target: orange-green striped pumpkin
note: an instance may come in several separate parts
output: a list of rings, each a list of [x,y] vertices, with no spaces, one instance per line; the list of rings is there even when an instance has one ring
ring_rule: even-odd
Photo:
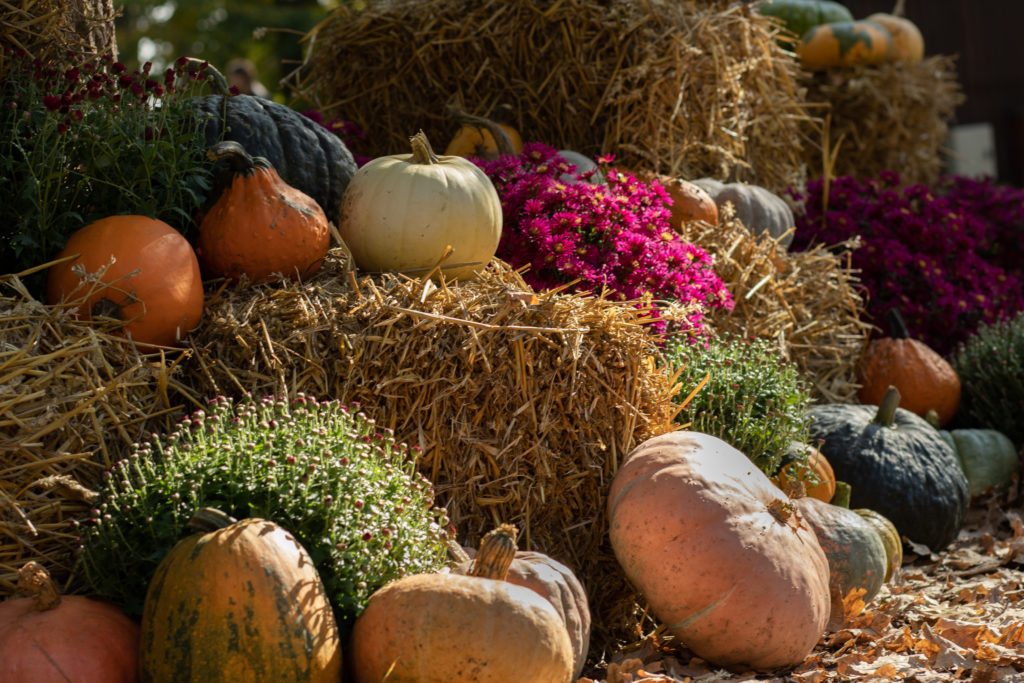
[[[796,53],[803,67],[810,70],[818,70],[859,65],[875,65],[890,61],[893,49],[893,40],[890,32],[879,23],[865,20],[826,23],[812,28],[804,34],[796,48]]]

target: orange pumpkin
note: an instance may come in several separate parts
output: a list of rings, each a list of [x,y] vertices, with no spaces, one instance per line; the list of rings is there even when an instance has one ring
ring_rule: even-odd
[[[910,337],[903,319],[895,308],[886,313],[891,336],[873,340],[867,345],[858,365],[858,377],[862,386],[858,395],[862,404],[879,405],[889,386],[895,386],[900,395],[900,407],[924,417],[930,409],[934,409],[941,425],[947,424],[956,413],[960,403],[961,385],[958,375],[948,362],[923,342]]]
[[[607,505],[611,546],[628,579],[640,589],[654,615],[694,653],[716,665],[729,668],[766,670],[797,665],[809,654],[826,628],[830,609],[828,563],[814,533],[801,520],[784,494],[742,453],[717,437],[697,432],[676,431],[646,440],[628,455],[611,483]]]
[[[446,148],[444,154],[446,156],[474,157],[478,158],[491,159],[495,158],[502,152],[492,132],[482,125],[465,124],[458,129]],[[522,138],[518,131],[511,126],[503,124],[493,124],[500,128],[508,138],[513,154],[521,154],[524,144]]]
[[[29,562],[19,570],[19,591],[29,596],[0,602],[0,677],[3,681],[42,683],[132,683],[138,680],[138,660],[139,626],[119,609],[111,604],[81,596],[59,596],[45,568],[35,562]]]
[[[683,179],[661,174],[643,172],[637,177],[648,183],[656,181],[663,186],[672,202],[669,208],[671,213],[670,223],[675,230],[679,231],[685,223],[697,220],[713,225],[718,225],[719,217],[719,211],[716,202],[707,191],[695,184]]]
[[[874,22],[884,27],[891,34],[893,45],[891,57],[891,61],[902,61],[912,64],[920,63],[924,55],[924,42],[922,34],[916,25],[904,16],[905,0],[897,0],[892,13],[875,13],[868,16],[867,21]]]
[[[385,681],[427,683],[502,683],[508,681],[528,681],[538,683],[569,683],[573,678],[573,649],[565,625],[552,603],[531,589],[504,580],[515,554],[515,527],[504,525],[484,537],[469,575],[446,573],[410,575],[389,583],[371,595],[366,608],[354,624],[349,647],[355,683],[378,683]]]
[[[816,448],[808,444],[794,442],[783,457],[784,463],[772,480],[782,491],[788,491],[794,481],[798,481],[802,486],[804,495],[827,502],[831,502],[836,490],[836,482],[834,473],[830,464],[823,454]],[[806,456],[803,464],[797,466],[797,458],[793,457],[798,450],[803,451]]]
[[[78,256],[50,267],[48,275],[47,297],[50,304],[75,303],[74,315],[80,319],[110,318],[124,322],[117,331],[144,346],[154,345],[173,346],[200,322],[204,304],[201,274],[196,255],[188,241],[169,225],[159,220],[137,215],[119,215],[104,218],[83,227],[71,235],[58,257]],[[78,272],[88,275],[100,273],[98,284]]]
[[[196,250],[205,277],[239,279],[244,274],[251,282],[266,282],[278,274],[290,277],[306,278],[319,271],[330,246],[329,220],[319,204],[306,194],[284,182],[265,158],[249,156],[239,143],[225,140],[211,148],[208,154],[212,159],[228,161],[232,175],[231,183],[201,220]]]

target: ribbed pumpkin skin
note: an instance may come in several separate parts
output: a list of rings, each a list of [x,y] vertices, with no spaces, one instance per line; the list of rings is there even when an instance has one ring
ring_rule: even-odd
[[[905,537],[939,552],[954,540],[965,519],[969,499],[966,479],[953,451],[929,423],[904,408],[896,408],[894,428],[873,423],[879,406],[866,405],[825,404],[811,407],[808,412],[810,419],[809,431],[812,439],[823,439],[820,449],[832,465],[837,479],[851,485],[851,508],[867,508],[876,510],[891,520]]]
[[[792,228],[796,225],[792,211],[782,198],[763,187],[742,183],[725,183],[712,178],[702,178],[691,181],[710,195],[721,212],[726,202],[733,206],[736,218],[755,235],[766,234],[777,240],[782,247],[788,247],[793,239]]]
[[[141,626],[141,681],[156,683],[237,683],[241,681],[338,682],[341,675],[341,649],[333,612],[309,555],[289,533],[268,520],[251,518],[209,533],[192,535],[177,544],[158,567],[148,589]]]
[[[63,596],[59,605],[50,610],[38,611],[31,598],[18,598],[0,602],[0,680],[16,683],[133,683],[138,680],[138,656],[139,626],[113,605],[79,596]]]
[[[888,566],[884,578],[884,582],[889,582],[893,575],[897,573],[901,566],[903,557],[902,540],[898,531],[893,523],[883,515],[874,510],[863,508],[858,508],[853,510],[872,525],[879,536],[886,551]]]
[[[796,666],[809,654],[826,628],[829,616],[828,562],[813,532],[795,515],[784,521],[772,513],[770,506],[786,506],[788,499],[747,457],[720,439],[703,433],[679,431],[648,439],[629,454],[612,481],[608,496],[611,545],[622,569],[647,600],[654,615],[698,656],[722,667],[761,669]]]
[[[585,590],[573,572],[563,564],[542,553],[531,551],[517,551],[510,567],[506,582],[529,588],[545,598],[551,603],[562,618],[572,643],[574,654],[574,680],[580,676],[588,653],[591,628],[591,616]],[[456,567],[456,573],[467,574],[472,566],[472,560]]]
[[[889,562],[883,542],[872,525],[853,510],[829,504],[814,498],[805,497],[793,500],[793,504],[801,514],[803,520],[811,526],[828,560],[831,603],[830,625],[835,629],[843,624],[843,601],[852,589],[865,589],[863,599],[866,603],[875,597],[883,584]]]
[[[950,431],[941,431],[940,436],[955,450],[968,482],[969,492],[972,498],[980,495],[992,487],[1002,489],[1008,486],[1014,474],[1019,472],[1021,463],[1017,450],[1009,437],[997,430],[983,429],[959,429]]]
[[[168,224],[158,220],[136,215],[118,215],[101,219],[85,226],[72,234],[57,258],[79,253],[81,257],[50,267],[48,274],[48,301],[52,304],[76,300],[91,290],[93,284],[83,281],[73,269],[79,266],[88,274],[95,273],[115,258],[101,279],[111,287],[95,289],[76,314],[85,320],[102,314],[130,321],[121,328],[123,333],[142,345],[174,346],[199,324],[204,306],[202,280],[198,260],[192,247],[184,237]]]
[[[312,198],[285,183],[272,167],[254,166],[248,174],[238,173],[200,223],[196,251],[202,271],[207,278],[221,277],[237,280],[244,274],[253,282],[269,281],[277,272],[292,279],[309,277],[319,270],[330,246],[330,235],[327,217],[321,207]]]
[[[435,265],[448,245],[455,249],[442,273],[448,278],[467,279],[486,266],[496,252],[501,237],[502,209],[496,189],[483,171],[473,163],[459,156],[440,156],[432,163],[419,163],[415,154],[400,154],[376,158],[365,165],[354,176],[344,197],[338,230],[359,269],[372,272],[405,272],[422,276]]]
[[[405,577],[384,586],[372,595],[365,610],[355,621],[348,652],[356,683],[513,683],[524,680],[533,683],[567,683],[573,679],[573,650],[561,618],[550,602],[531,589],[494,579],[456,574],[425,574]]]
[[[896,338],[886,337],[872,340],[866,348],[858,369],[859,378],[862,386],[858,394],[861,403],[878,405],[889,385],[895,386],[901,394],[900,407],[923,417],[929,409],[934,409],[939,416],[940,424],[945,425],[953,418],[959,406],[961,391],[961,382],[951,365],[936,352],[919,340],[908,338]]]
[[[864,20],[827,23],[811,28],[801,39],[796,48],[796,53],[803,67],[810,70],[818,70],[859,65],[875,65],[890,61],[893,49],[893,40],[888,31],[880,24]]]

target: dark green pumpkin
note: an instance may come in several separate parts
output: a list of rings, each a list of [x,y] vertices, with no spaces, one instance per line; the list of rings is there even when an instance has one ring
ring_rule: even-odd
[[[889,563],[885,546],[874,527],[860,515],[852,510],[809,497],[802,497],[791,501],[803,522],[809,525],[814,532],[828,560],[832,627],[840,627],[843,621],[843,600],[853,589],[864,589],[862,600],[866,603],[875,597],[883,585]]]
[[[239,142],[251,156],[266,158],[284,182],[308,195],[318,203],[332,222],[337,222],[343,194],[357,169],[353,156],[341,139],[313,120],[285,105],[263,98],[247,95],[207,95],[192,99],[196,112],[205,119],[206,144],[211,147],[222,140]]]
[[[891,386],[879,406],[836,404],[817,405],[809,409],[811,440],[821,440],[820,449],[832,466],[837,479],[850,483],[851,490],[850,508],[872,508],[890,519],[905,537],[934,551],[942,550],[954,540],[964,521],[969,501],[967,481],[953,450],[927,421],[913,413],[898,407],[899,392]]]
[[[1011,440],[1000,431],[989,429],[958,429],[950,431],[943,430],[938,433],[955,451],[962,467],[968,483],[969,492],[972,498],[978,496],[993,487],[999,490],[1005,489],[1020,469],[1020,460],[1017,450]]]
[[[840,3],[829,0],[766,0],[757,5],[757,11],[764,16],[770,16],[781,20],[786,29],[798,38],[804,35],[809,29],[825,23],[845,21],[853,21],[854,17],[849,9]]]

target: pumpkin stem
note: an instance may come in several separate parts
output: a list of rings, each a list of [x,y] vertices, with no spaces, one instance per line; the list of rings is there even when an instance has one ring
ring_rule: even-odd
[[[505,580],[517,549],[516,540],[518,530],[513,524],[503,524],[486,534],[482,540],[469,574],[475,576],[500,580]]]
[[[895,17],[905,17],[905,0],[896,0],[895,6],[891,13]]]
[[[28,561],[19,569],[17,587],[20,593],[31,598],[37,611],[44,611],[53,609],[59,605],[61,598],[49,573],[45,567],[36,561]]]
[[[409,138],[411,143],[413,156],[412,163],[423,164],[433,164],[437,163],[441,160],[432,149],[428,139],[424,132],[421,130]]]
[[[935,409],[929,409],[924,416],[924,419],[936,429],[941,431],[941,421],[939,415]]]
[[[228,140],[217,143],[206,151],[207,158],[215,162],[223,161],[227,163],[233,176],[239,174],[249,176],[258,168],[271,168],[269,161],[262,157],[252,157],[239,142]]]
[[[852,487],[846,482],[837,480],[835,484],[835,493],[829,503],[838,507],[849,508]]]
[[[218,509],[210,507],[204,507],[196,510],[186,524],[187,527],[196,531],[205,532],[214,531],[231,525],[237,522],[238,520],[222,511]]]
[[[880,403],[875,417],[872,422],[878,425],[888,427],[893,426],[895,419],[895,414],[901,398],[899,391],[895,386],[890,385],[887,389]]]
[[[885,315],[890,329],[890,337],[896,339],[908,339],[910,336],[904,321],[898,309],[892,308],[887,311]]]

